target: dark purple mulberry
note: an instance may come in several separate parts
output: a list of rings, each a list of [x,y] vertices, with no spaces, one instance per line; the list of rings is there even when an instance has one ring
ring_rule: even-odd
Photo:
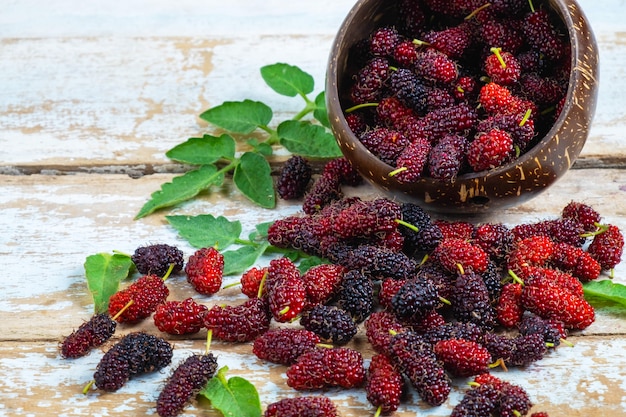
[[[426,113],[428,101],[428,90],[418,76],[411,70],[403,68],[399,68],[398,70],[391,72],[390,79],[390,89],[393,95],[408,107],[412,109],[418,114],[424,115]]]
[[[395,166],[397,158],[409,143],[409,139],[399,131],[383,127],[375,127],[374,129],[368,130],[362,135],[359,138],[361,142],[367,149],[381,160],[391,166]]]
[[[213,377],[217,369],[217,360],[211,352],[203,355],[194,355],[190,356],[180,363],[169,378],[166,384],[160,393],[157,399],[156,404],[157,413],[162,417],[174,417],[180,414],[186,405],[207,383],[209,379]]]
[[[374,290],[372,281],[364,274],[356,270],[349,270],[344,276],[337,295],[337,306],[349,313],[353,320],[358,323],[363,321],[372,313],[374,306]]]
[[[561,337],[561,333],[558,327],[553,324],[553,322],[546,320],[535,314],[527,311],[523,314],[522,319],[519,325],[519,330],[521,335],[540,334],[543,336],[545,342],[553,344],[556,348],[560,343]]]
[[[344,197],[341,187],[340,181],[336,176],[330,175],[321,175],[314,183],[310,190],[305,194],[303,204],[303,212],[310,215],[318,212],[334,201],[339,200]]]
[[[298,155],[294,155],[285,162],[282,168],[280,175],[277,180],[276,187],[278,193],[281,198],[285,200],[291,200],[300,198],[304,195],[312,177],[312,168],[308,161],[303,157]]]
[[[423,334],[423,338],[430,344],[433,345],[442,340],[457,339],[461,339],[481,343],[485,333],[481,327],[473,323],[469,322],[464,323],[454,321],[456,322],[446,322],[446,323],[428,330]]]
[[[508,365],[521,366],[526,366],[543,358],[547,350],[543,334],[530,334],[528,335],[522,335],[516,336],[513,340],[513,349]]]
[[[166,274],[171,264],[175,264],[171,273],[174,274],[181,271],[184,265],[184,255],[182,251],[176,247],[166,244],[155,244],[137,248],[131,258],[136,267],[138,272],[145,275],[150,274],[162,277]]]
[[[363,178],[360,174],[347,158],[343,157],[336,158],[326,163],[323,169],[323,174],[333,175],[339,178],[340,184],[351,186],[357,186],[363,183]],[[358,132],[354,133],[358,135]]]
[[[486,329],[492,329],[496,324],[496,314],[495,310],[491,304],[490,295],[487,287],[481,276],[470,271],[458,276],[455,284],[452,290],[451,298],[453,315],[458,320],[464,322],[471,322]]]
[[[408,379],[419,395],[427,404],[434,406],[439,405],[446,401],[451,390],[451,382],[442,365],[438,362],[431,345],[415,332],[408,331],[399,333],[392,338],[391,345],[392,356],[402,374]]]
[[[500,392],[491,384],[482,384],[474,388],[470,389],[466,392],[461,400],[454,408],[450,416],[451,417],[464,417],[487,416],[491,416],[498,406],[500,396]]]
[[[60,353],[65,358],[75,358],[83,356],[87,354],[94,348],[100,346],[112,336],[116,328],[116,322],[106,313],[101,313],[92,316],[89,321],[83,323],[79,327],[63,340],[60,346]]]
[[[425,316],[429,312],[437,307],[439,300],[437,289],[431,281],[422,279],[411,279],[404,284],[396,293],[391,300],[392,311],[401,319],[418,319]]]
[[[389,62],[386,58],[380,57],[375,57],[368,61],[358,72],[356,76],[355,82],[352,86],[350,92],[350,97],[354,105],[374,102],[378,102],[382,94],[390,73]]]
[[[343,258],[337,259],[337,263],[341,264],[350,270],[357,270],[374,279],[383,279],[387,278],[400,279],[408,279],[414,276],[418,268],[417,262],[402,252],[398,252],[373,245],[361,245],[361,246],[345,252]]]
[[[304,312],[300,320],[300,324],[306,329],[314,333],[323,339],[337,345],[345,345],[352,339],[357,332],[357,327],[349,312],[338,307],[319,304],[309,310]]]
[[[110,349],[106,353],[101,359],[94,374],[94,380],[97,388],[107,391],[115,391],[122,387],[129,379],[136,375],[160,370],[171,363],[173,352],[172,346],[164,339],[142,332],[134,332],[126,335]]]
[[[429,154],[428,161],[428,169],[430,176],[436,179],[447,180],[454,180],[463,167],[467,142],[466,138],[456,135],[448,135],[443,138],[436,144],[432,148]]]

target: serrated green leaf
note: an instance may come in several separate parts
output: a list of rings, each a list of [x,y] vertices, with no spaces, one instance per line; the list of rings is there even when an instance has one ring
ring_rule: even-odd
[[[313,77],[296,66],[289,65],[284,63],[275,63],[277,64],[268,65],[261,68],[261,73],[262,77],[269,87],[279,94],[291,97],[293,97],[299,94],[303,96],[312,92],[314,88],[314,81]]]
[[[225,373],[229,370],[226,365],[219,370],[217,375],[210,379],[208,383],[204,389],[200,391],[200,394],[207,398],[211,403],[212,407],[221,412],[224,417],[261,417],[262,411],[258,392],[252,383],[241,377],[236,376],[226,379]]]
[[[235,169],[233,176],[233,180],[238,189],[247,197],[252,201],[264,208],[274,208],[276,204],[274,181],[271,175],[271,167],[265,158],[257,153],[253,152],[246,152],[241,155],[240,162]]]
[[[115,253],[116,254],[98,253],[87,257],[84,264],[85,273],[89,290],[91,292],[94,303],[94,310],[95,314],[106,312],[108,308],[110,297],[118,290],[120,282],[127,277],[133,264],[130,255]]]
[[[283,122],[278,126],[277,131],[281,144],[292,153],[306,157],[319,158],[334,158],[342,156],[342,154],[334,136],[323,127],[319,125],[315,125],[307,121],[299,121],[289,120]]]
[[[222,185],[224,178],[223,173],[218,172],[217,168],[213,165],[203,165],[198,169],[190,171],[180,176],[173,178],[172,182],[162,184],[160,190],[153,193],[150,200],[141,208],[135,219],[139,219],[148,215],[159,209],[172,206],[190,199],[194,197],[202,191],[212,185]]]
[[[166,216],[166,220],[178,231],[179,235],[185,239],[193,246],[197,248],[212,247],[221,250],[225,249],[235,242],[241,236],[242,228],[240,221],[231,221],[222,216],[216,217],[208,214],[193,216]]]
[[[273,115],[272,109],[264,103],[247,99],[243,101],[229,101],[215,107],[211,108],[200,114],[200,118],[214,125],[234,133],[247,134],[262,126],[267,126],[271,120]]]
[[[226,251],[222,253],[224,257],[224,275],[236,275],[244,272],[255,264],[259,258],[265,251],[270,244],[266,242],[264,244],[252,246],[252,245],[243,246],[235,250]]]
[[[212,164],[223,158],[231,160],[235,157],[235,150],[236,146],[235,141],[230,135],[224,134],[218,137],[210,135],[205,135],[201,138],[191,138],[166,152],[166,156],[170,159],[189,164],[202,165]]]
[[[326,104],[325,92],[323,90],[315,99],[316,107],[313,114],[315,119],[319,121],[325,127],[330,129],[330,124]]]
[[[595,299],[606,301],[608,301],[619,304],[624,307],[626,307],[626,286],[622,284],[614,282],[608,279],[601,280],[597,280],[586,282],[583,286],[585,296],[591,303]]]

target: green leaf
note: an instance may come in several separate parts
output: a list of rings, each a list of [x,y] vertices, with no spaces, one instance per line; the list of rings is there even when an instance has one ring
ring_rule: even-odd
[[[259,395],[254,385],[242,377],[234,376],[227,380],[225,375],[228,370],[228,366],[224,366],[218,371],[217,375],[210,379],[207,385],[200,393],[211,402],[212,407],[220,411],[224,417],[260,417],[262,412]]]
[[[268,233],[268,231],[270,227],[274,222],[275,221],[268,221],[270,222],[265,222],[257,224],[255,227],[255,231],[250,234],[249,239],[253,241],[260,239],[267,239]]]
[[[333,158],[340,157],[342,154],[334,136],[323,127],[319,125],[315,125],[307,121],[299,121],[290,120],[282,122],[278,127],[277,130],[281,145],[291,152],[305,157],[322,158]]]
[[[255,138],[251,138],[246,141],[246,142],[255,152],[259,153],[264,156],[271,156],[273,153],[273,149],[271,145],[264,141],[265,142],[259,142],[259,140]]]
[[[85,273],[87,280],[88,287],[93,297],[95,314],[98,314],[107,311],[110,297],[118,290],[120,281],[127,277],[133,265],[130,255],[121,254],[117,253],[113,254],[103,253],[98,253],[87,257],[84,264]]]
[[[597,300],[608,301],[619,304],[624,307],[626,307],[626,286],[619,283],[615,283],[609,279],[605,279],[601,280],[597,280],[586,282],[583,286],[585,297],[590,299],[592,301]]]
[[[313,77],[296,66],[289,65],[284,63],[277,63],[272,65],[268,65],[261,68],[261,75],[269,87],[279,94],[291,97],[293,97],[299,94],[303,96],[313,91],[314,87],[314,81]]]
[[[251,245],[243,246],[235,250],[226,251],[222,253],[224,257],[224,275],[236,275],[244,272],[255,264],[259,258],[265,251],[270,244],[266,242],[261,245]]]
[[[206,121],[233,133],[247,134],[252,132],[258,127],[267,126],[271,120],[273,115],[272,109],[264,103],[247,99],[246,100],[235,102],[236,101],[225,102],[220,105],[207,110],[200,115],[200,118]]]
[[[276,204],[274,181],[271,175],[271,168],[267,160],[262,156],[254,152],[246,152],[241,155],[240,162],[235,169],[233,176],[233,180],[238,189],[247,197],[254,202],[264,208],[274,208]]]
[[[309,269],[312,267],[326,263],[328,263],[323,259],[315,256],[311,256],[303,259],[299,262],[298,267],[299,270],[301,274],[303,274]]]
[[[330,128],[330,124],[326,104],[325,93],[323,90],[315,99],[316,107],[313,114],[315,119],[319,121],[321,124],[327,128]]]
[[[235,157],[235,141],[230,135],[224,134],[218,137],[209,135],[205,135],[201,138],[190,138],[185,142],[176,146],[167,152],[166,156],[171,159],[184,163],[202,165],[212,164],[223,158],[231,160]]]
[[[143,206],[134,219],[138,219],[146,216],[161,208],[169,207],[190,199],[194,197],[202,191],[212,185],[222,185],[224,178],[223,173],[219,172],[214,165],[203,165],[198,169],[190,171],[180,176],[173,178],[172,182],[162,184],[161,190],[155,192],[151,195],[151,199]]]
[[[222,250],[234,243],[240,236],[242,231],[242,227],[240,221],[230,221],[223,216],[215,217],[209,214],[204,214],[195,216],[166,216],[166,220],[178,231],[179,235],[188,241],[192,246],[197,248],[212,247]]]

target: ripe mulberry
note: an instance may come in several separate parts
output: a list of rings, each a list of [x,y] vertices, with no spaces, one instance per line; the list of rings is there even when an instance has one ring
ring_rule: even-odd
[[[94,374],[94,380],[97,388],[107,391],[115,391],[122,387],[129,379],[136,375],[160,370],[171,363],[173,350],[170,344],[164,339],[142,332],[134,332],[126,335],[110,349],[106,353],[101,359]]]
[[[295,155],[291,157],[284,163],[276,184],[276,189],[280,197],[285,200],[292,200],[300,198],[304,195],[312,177],[312,168],[308,161],[303,156]]]
[[[407,332],[399,333],[392,338],[391,347],[392,355],[401,373],[405,375],[417,392],[422,400],[432,406],[441,405],[448,397],[451,390],[451,382],[442,365],[438,362],[430,344],[427,343],[422,337],[415,333],[410,331],[405,331]]]
[[[166,274],[171,264],[174,264],[171,274],[179,273],[183,269],[184,261],[184,255],[182,251],[176,247],[166,244],[154,244],[137,248],[132,255],[131,258],[139,273],[146,275],[153,274],[162,277]]]
[[[365,320],[371,313],[374,307],[374,290],[372,281],[366,276],[359,271],[355,270],[350,270],[345,274],[337,295],[337,306],[348,313],[355,322],[359,323]]]
[[[253,298],[246,301],[242,304],[231,306],[225,306],[215,305],[209,309],[203,318],[204,326],[208,329],[212,330],[213,338],[220,340],[232,342],[246,342],[254,340],[257,336],[268,330],[270,325],[271,315],[266,301],[259,298]]]
[[[167,381],[165,385],[159,394],[156,403],[156,410],[160,417],[174,417],[180,414],[186,405],[207,383],[213,376],[217,369],[217,358],[211,353],[200,355],[193,355],[188,357],[178,365]]]
[[[271,261],[268,270],[268,276],[266,280],[266,285],[269,307],[274,319],[279,322],[288,322],[298,317],[308,304],[305,285],[303,280],[296,266],[288,258],[284,258],[280,263],[276,260]]]
[[[396,370],[394,364],[386,355],[378,354],[372,357],[367,373],[366,384],[365,388],[368,401],[375,407],[380,410],[380,413],[387,414],[396,411],[399,407],[404,388],[404,383],[402,375]]]
[[[488,372],[492,358],[490,353],[487,349],[477,342],[460,339],[450,339],[437,342],[434,346],[433,349],[437,357],[444,365],[445,369],[455,376],[466,377]]]
[[[496,324],[496,313],[491,303],[489,292],[481,276],[471,272],[458,276],[452,291],[451,298],[453,315],[458,320],[462,322],[471,322],[486,329],[492,329]]]
[[[366,373],[361,352],[344,346],[335,348],[316,348],[301,355],[296,362],[287,369],[287,384],[297,390],[313,390],[331,387],[353,388],[361,386],[365,382]]]
[[[264,414],[264,417],[338,417],[339,414],[336,406],[330,398],[322,396],[300,396],[302,397],[286,398],[269,404]]]
[[[156,309],[158,305],[164,303],[169,294],[169,290],[163,279],[156,275],[144,275],[128,287],[117,292],[110,297],[109,304],[109,314],[119,322],[136,322],[150,316]]]
[[[320,304],[303,313],[299,323],[307,330],[311,331],[326,341],[331,342],[336,345],[344,345],[351,341],[357,331],[357,327],[349,312],[334,306],[329,306]]]
[[[193,334],[199,332],[203,325],[203,315],[209,310],[205,305],[199,304],[190,297],[182,301],[167,301],[157,307],[153,317],[155,325],[160,331],[175,335]]]
[[[314,181],[313,185],[305,195],[302,207],[304,212],[305,213],[310,215],[321,211],[324,207],[337,200],[340,200],[344,195],[341,188],[340,180],[335,175],[322,175]]]
[[[414,276],[418,268],[417,262],[402,252],[398,252],[374,245],[365,244],[347,251],[343,253],[341,258],[336,259],[336,263],[341,264],[349,270],[356,270],[360,271],[367,276],[373,279],[384,279],[388,278],[397,279],[407,279]]]
[[[398,333],[407,330],[402,323],[398,320],[396,316],[390,312],[386,311],[375,311],[365,320],[364,324],[366,337],[376,352],[387,355],[391,355],[391,350],[392,332]]]
[[[82,323],[79,328],[72,332],[69,336],[65,337],[60,346],[60,352],[63,358],[78,358],[86,355],[94,348],[100,346],[112,336],[116,328],[116,322],[106,313],[101,313],[92,316],[89,321]]]
[[[311,304],[325,304],[331,300],[336,294],[339,288],[346,270],[341,265],[331,264],[320,264],[310,268],[302,275],[308,299]]]
[[[589,253],[599,262],[603,270],[611,270],[620,262],[623,253],[624,241],[624,236],[618,227],[614,225],[605,225],[599,233],[595,235],[588,249]]]
[[[191,255],[185,268],[187,276],[187,280],[198,293],[205,295],[212,295],[219,291],[222,284],[224,264],[224,257],[216,248],[212,247],[198,249],[193,255]]]
[[[391,300],[392,311],[401,319],[412,319],[424,317],[430,311],[437,307],[439,300],[438,292],[435,286],[431,281],[422,279],[413,279],[406,282],[396,293]]]

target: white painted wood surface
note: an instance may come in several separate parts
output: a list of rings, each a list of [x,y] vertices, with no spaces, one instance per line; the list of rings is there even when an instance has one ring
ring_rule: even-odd
[[[71,0],[44,3],[30,0],[3,4],[0,16],[0,252],[4,273],[0,277],[0,416],[155,415],[154,398],[168,372],[149,375],[112,394],[79,392],[92,375],[101,352],[73,361],[62,360],[57,353],[58,341],[90,316],[93,307],[85,285],[83,262],[89,254],[118,250],[129,252],[146,243],[163,242],[179,245],[188,257],[193,249],[168,226],[161,212],[138,221],[132,219],[151,193],[176,174],[164,152],[188,138],[209,131],[197,114],[224,101],[250,98],[267,102],[275,111],[276,121],[300,110],[298,100],[278,96],[263,84],[258,68],[279,61],[297,65],[314,75],[317,92],[321,92],[329,46],[352,1],[293,2],[273,0],[257,5],[249,1],[168,1],[82,2]],[[620,0],[596,2],[580,0],[599,42],[601,62],[599,103],[591,134],[575,168],[537,199],[490,217],[476,217],[473,221],[501,221],[510,225],[554,216],[573,198],[596,206],[606,220],[626,230],[626,142],[622,137],[626,124],[624,63],[626,59],[626,3]],[[625,416],[626,412],[626,314],[613,307],[599,310],[597,322],[571,339],[575,347],[562,347],[525,370],[502,373],[502,377],[525,385],[537,407],[553,416]],[[260,210],[230,187],[167,211],[171,214],[214,214],[242,221],[245,231],[252,231],[254,225],[300,211],[298,204],[281,202],[276,210]],[[252,356],[250,346],[213,342],[221,365],[228,364],[233,375],[243,375],[257,385],[263,405],[295,393],[285,384],[283,367],[265,365]],[[338,402],[343,416],[374,415],[361,390],[327,392]],[[413,393],[396,415],[447,415],[461,396],[457,389],[446,404],[436,408],[424,407]],[[193,340],[174,339],[177,359],[203,346],[202,333]],[[200,300],[209,304],[242,300],[236,288]],[[173,299],[192,294],[181,276],[169,281]],[[218,416],[203,402],[187,410],[184,415]],[[370,197],[378,194],[372,187],[351,188],[350,193]],[[626,266],[618,265],[614,280],[626,284]],[[371,356],[361,332],[353,344]],[[156,331],[148,321],[138,328]],[[135,329],[121,326],[120,333]],[[464,379],[454,382],[462,389]]]

